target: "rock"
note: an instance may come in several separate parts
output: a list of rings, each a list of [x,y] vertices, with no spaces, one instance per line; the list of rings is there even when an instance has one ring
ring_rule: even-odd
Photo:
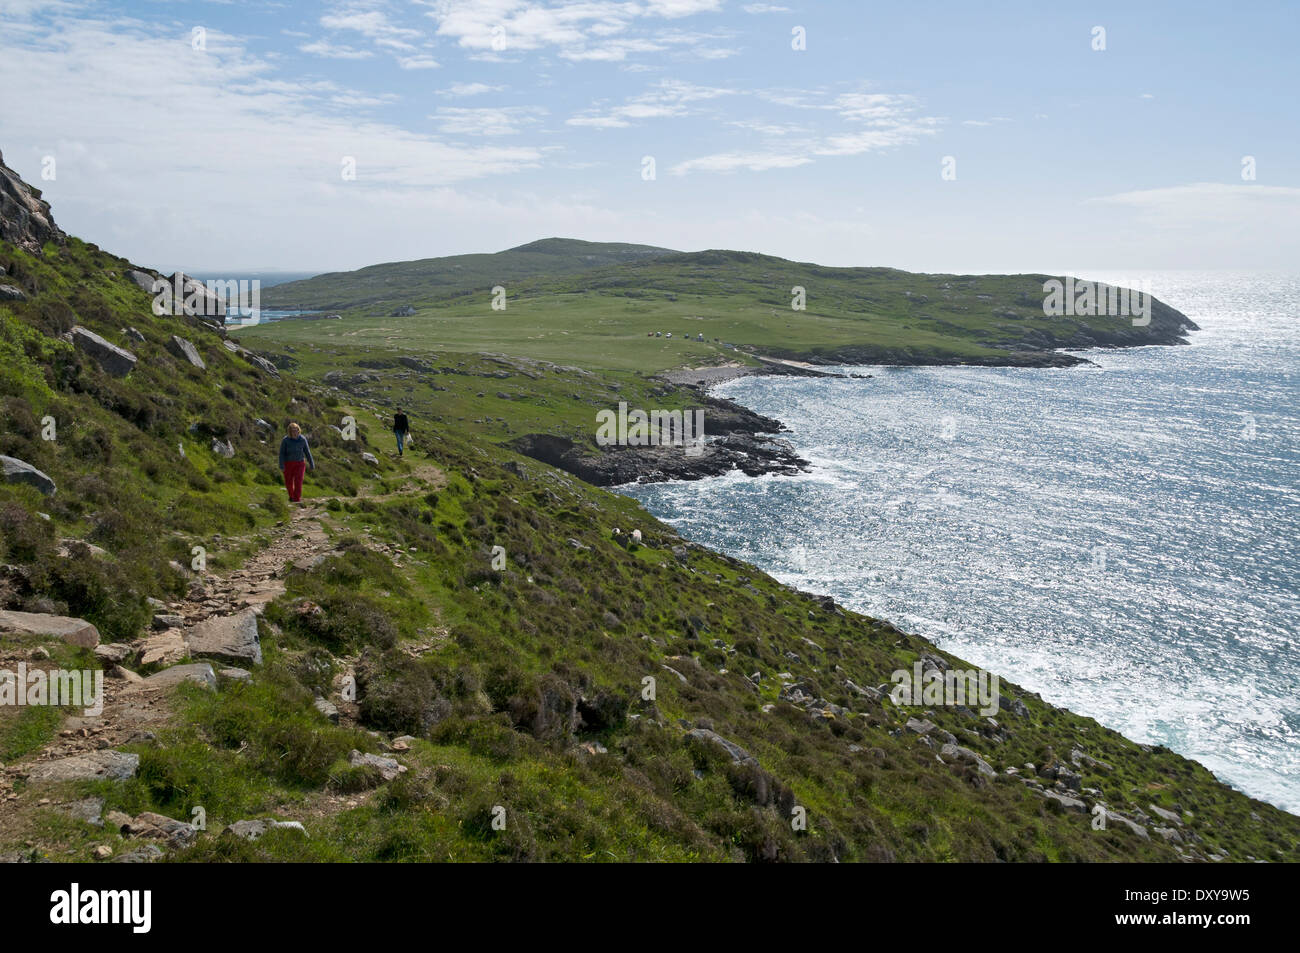
[[[214,691],[217,685],[216,676],[210,664],[206,662],[173,666],[143,679],[138,685],[131,686],[136,690],[168,688],[187,681],[196,683]]]
[[[314,702],[315,709],[333,723],[338,725],[339,717],[339,710],[331,701],[323,697],[317,697]]]
[[[124,273],[124,277],[136,284],[141,289],[153,295],[155,280],[154,276],[139,270],[129,270]]]
[[[4,164],[0,154],[0,240],[13,243],[34,256],[41,256],[46,242],[65,243],[67,238],[54,222],[49,203],[40,198],[40,193],[23,181],[18,174]]]
[[[186,361],[193,366],[201,370],[206,370],[206,366],[194,345],[188,340],[172,334],[166,345],[167,350],[179,359]]]
[[[377,769],[384,781],[391,781],[407,770],[406,766],[399,763],[396,759],[388,758],[372,754],[363,754],[354,748],[349,754],[349,764],[354,767],[369,767]]]
[[[113,829],[120,830],[131,823],[131,817],[123,812],[115,810],[107,813],[103,819],[106,824]]]
[[[1087,813],[1087,807],[1084,801],[1073,797],[1048,790],[1036,790],[1036,792],[1047,798],[1056,801],[1067,810],[1079,813]]]
[[[151,625],[155,631],[166,631],[166,630],[183,628],[185,624],[185,620],[183,616],[171,614],[158,614],[153,617]]]
[[[211,444],[211,450],[213,453],[228,459],[235,457],[235,449],[232,442],[228,440],[223,441],[219,438],[213,437]]]
[[[251,673],[246,670],[235,667],[228,667],[217,670],[217,675],[219,683],[235,683],[252,684],[252,679]]]
[[[904,726],[904,730],[913,733],[921,735],[926,735],[937,727],[927,719],[918,719],[910,716]]]
[[[138,343],[145,343],[146,339],[142,332],[141,332],[132,326],[127,328],[124,332],[129,338]]]
[[[757,764],[757,760],[744,749],[709,729],[697,728],[687,732],[687,736],[713,743],[722,747],[731,757],[734,763],[748,763]]]
[[[0,301],[11,300],[25,300],[27,296],[25,292],[20,288],[14,285],[8,284],[0,284]]]
[[[303,824],[297,821],[282,821],[271,819],[237,821],[223,829],[222,834],[235,836],[254,842],[270,830],[295,830],[304,836],[308,836]]]
[[[132,837],[165,840],[173,847],[186,847],[196,839],[197,831],[190,823],[173,819],[153,812],[143,812],[130,821],[123,829],[123,833]]]
[[[98,845],[91,851],[94,858],[98,860],[106,860],[112,856],[112,849],[106,845]]]
[[[234,615],[214,617],[202,622],[188,630],[186,637],[191,655],[197,658],[212,658],[231,663],[250,663],[260,666],[263,658],[257,624],[257,613],[252,609],[247,609]]]
[[[134,777],[139,765],[139,755],[112,750],[102,750],[34,764],[29,768],[29,782],[34,783],[50,783],[68,781],[121,781]]]
[[[1079,749],[1076,748],[1071,750],[1071,761],[1076,766],[1095,770],[1112,771],[1113,769],[1111,765],[1105,762],[1091,757]]]
[[[26,484],[35,488],[44,495],[48,496],[55,495],[57,488],[55,482],[47,475],[26,462],[10,456],[0,455],[0,469],[6,482]]]
[[[148,637],[140,643],[140,666],[168,665],[179,661],[189,653],[180,629],[169,629],[161,633]]]
[[[1117,813],[1104,809],[1103,808],[1108,830],[1112,822],[1128,830],[1142,839],[1149,840],[1149,835],[1145,827],[1129,818]]]
[[[78,547],[84,547],[89,554],[96,558],[106,558],[108,555],[107,551],[100,547],[82,540],[71,538],[62,538],[59,542],[59,548],[57,553],[60,558],[71,558]]]
[[[975,752],[967,748],[950,743],[945,743],[940,750],[940,757],[950,762],[955,761],[960,761],[973,764],[980,773],[990,777],[996,777],[996,771],[989,765]]]
[[[375,466],[379,465],[379,460],[372,454],[364,451],[361,455],[363,462]]]
[[[72,802],[63,806],[64,811],[74,819],[83,821],[94,826],[103,826],[104,821],[101,816],[105,802],[102,797],[90,797]]]
[[[164,851],[158,846],[154,844],[147,844],[113,858],[112,863],[151,863],[164,855]]]
[[[0,611],[0,631],[15,632],[24,635],[31,635],[59,639],[76,646],[93,649],[99,644],[99,634],[95,626],[81,619],[55,615],[9,611]]]
[[[107,373],[115,377],[126,377],[138,362],[136,356],[83,327],[74,326],[71,332],[74,345],[90,357]]]
[[[1168,822],[1181,826],[1183,822],[1180,816],[1175,812],[1160,807],[1153,804],[1149,804],[1150,810],[1158,817]]]
[[[408,735],[404,735],[393,739],[390,746],[393,751],[404,751],[409,750],[411,743],[416,740],[413,736]]]
[[[145,680],[139,674],[120,665],[114,665],[107,673],[109,677],[120,680],[124,680],[131,684],[136,684],[141,683]]]

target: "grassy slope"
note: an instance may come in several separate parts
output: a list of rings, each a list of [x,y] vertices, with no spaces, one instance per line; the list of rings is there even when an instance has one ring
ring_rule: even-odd
[[[38,592],[7,601],[47,599],[125,639],[144,620],[143,597],[173,595],[182,583],[164,564],[219,533],[216,561],[230,565],[280,518],[271,444],[258,443],[253,419],[300,419],[314,436],[320,466],[308,496],[331,496],[327,527],[343,554],[291,579],[289,594],[268,610],[267,661],[254,686],[183,692],[183,711],[157,744],[140,744],[141,776],[125,784],[72,786],[67,795],[101,792],[112,808],[185,816],[202,803],[211,827],[274,810],[307,822],[311,840],[275,833],[252,845],[210,835],[181,857],[193,859],[519,859],[1170,860],[1172,848],[1053,809],[1007,775],[989,781],[970,768],[938,764],[933,750],[899,728],[914,711],[854,699],[843,680],[875,686],[934,647],[917,638],[794,592],[745,564],[687,545],[629,499],[596,489],[498,446],[516,431],[589,427],[595,410],[620,398],[657,407],[682,399],[631,371],[587,372],[443,352],[425,355],[440,375],[385,365],[409,351],[292,344],[299,325],[256,329],[247,342],[285,332],[301,377],[270,382],[190,325],[149,316],[145,297],[116,275],[126,264],[78,242],[39,261],[6,248],[0,258],[36,294],[31,302],[2,306],[4,450],[41,466],[61,484],[57,497],[0,485],[1,561],[30,567]],[[1099,725],[1024,695],[1029,715],[999,714],[1000,730],[946,708],[924,713],[1001,770],[1081,748],[1114,768],[1083,773],[1114,809],[1177,804],[1206,849],[1226,849],[1232,858],[1296,859],[1300,820],[1226,788],[1198,765],[1162,749],[1146,751]],[[371,780],[341,760],[351,746],[375,750],[373,737],[329,724],[310,703],[345,666],[355,666],[362,686],[361,723],[386,735],[416,734],[404,779],[365,794]],[[117,835],[64,819],[19,782],[7,850],[32,838],[54,858],[82,859]],[[118,329],[130,323],[147,334],[141,365],[126,381],[111,381],[51,336],[74,320],[125,344]],[[419,459],[392,460],[380,420],[397,401],[415,413]],[[785,672],[811,692],[858,714],[821,721],[777,698]],[[357,488],[391,491],[427,457],[447,473],[447,486],[378,500],[354,498]],[[761,771],[731,765],[716,747],[686,739],[682,723],[710,726],[756,755]],[[0,747],[14,758],[32,750],[57,726],[0,721]],[[159,345],[174,330],[200,342],[208,373],[180,368]],[[240,451],[232,462],[210,455],[188,426],[224,427]],[[110,550],[108,560],[53,555],[58,536],[84,536]],[[323,427],[348,412],[360,421],[361,446],[338,444]],[[610,541],[613,527],[643,530],[647,544],[631,551]],[[583,696],[587,722],[572,734],[558,714]],[[57,443],[41,442],[32,424],[50,412],[61,424]],[[351,390],[330,391],[305,381],[339,370]],[[383,457],[375,479],[357,457],[372,441]],[[327,610],[310,625],[294,608],[304,598]],[[791,806],[808,808],[809,832],[790,829]],[[575,741],[601,742],[608,754],[575,754]],[[507,830],[491,830],[492,806],[507,807]],[[655,703],[640,700],[644,676],[658,679]],[[491,569],[491,546],[506,548],[507,569]],[[378,548],[407,553],[400,568]],[[741,674],[762,673],[755,691]]]
[[[714,363],[738,357],[731,344],[778,357],[852,361],[927,359],[970,361],[1005,359],[1007,350],[1043,347],[1080,333],[1143,335],[1126,317],[1044,317],[1042,275],[961,276],[912,274],[886,268],[832,268],[749,253],[715,251],[654,256],[593,268],[569,255],[566,266],[531,275],[511,258],[496,272],[490,255],[475,264],[476,283],[433,285],[419,277],[431,268],[443,275],[447,259],[389,265],[299,283],[298,294],[319,293],[344,314],[345,321],[281,323],[273,336],[286,340],[477,351],[496,350],[561,363],[580,361],[591,367],[658,370],[688,361]],[[392,300],[370,301],[377,274],[418,312],[412,317],[390,318]],[[499,283],[507,288],[507,309],[494,311],[490,289]],[[793,311],[791,288],[806,289],[806,310]],[[262,296],[267,308],[283,304],[278,287]],[[673,339],[646,337],[652,331],[673,332]]]
[[[373,305],[385,313],[413,303],[539,275],[555,275],[670,253],[667,249],[641,245],[591,242],[554,238],[537,241],[501,252],[463,255],[377,265],[350,272],[325,274],[264,289],[261,303],[268,308],[306,308],[335,310]]]

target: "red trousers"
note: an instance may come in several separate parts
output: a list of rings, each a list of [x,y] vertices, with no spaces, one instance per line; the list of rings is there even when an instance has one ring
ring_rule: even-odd
[[[302,492],[304,476],[307,464],[305,460],[299,461],[289,461],[285,463],[283,471],[285,484],[289,497],[290,502],[300,502]]]

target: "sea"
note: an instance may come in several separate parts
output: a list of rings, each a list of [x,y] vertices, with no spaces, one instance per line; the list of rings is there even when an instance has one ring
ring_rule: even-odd
[[[1225,783],[1295,814],[1300,805],[1300,276],[1191,272],[1081,274],[1086,279],[1145,287],[1200,325],[1188,345],[1077,351],[1092,364],[1067,369],[843,367],[868,379],[746,377],[717,386],[715,392],[786,424],[785,436],[812,465],[806,475],[749,478],[738,473],[702,481],[630,486],[622,489],[688,538],[753,563],[776,578],[927,638],[948,651],[1143,743],[1163,745],[1203,764]]]

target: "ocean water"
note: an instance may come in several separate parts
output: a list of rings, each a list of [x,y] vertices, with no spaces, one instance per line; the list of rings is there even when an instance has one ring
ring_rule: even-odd
[[[1110,274],[1084,276],[1116,283],[1145,278],[1156,295],[1200,324],[1189,346],[1079,352],[1097,365],[1070,369],[851,368],[871,380],[745,378],[721,386],[717,392],[784,422],[813,472],[798,477],[726,478],[624,488],[687,537],[752,562],[782,581],[887,620],[1141,742],[1163,744],[1208,766],[1222,781],[1297,814],[1300,803],[1300,277],[1196,273]]]

